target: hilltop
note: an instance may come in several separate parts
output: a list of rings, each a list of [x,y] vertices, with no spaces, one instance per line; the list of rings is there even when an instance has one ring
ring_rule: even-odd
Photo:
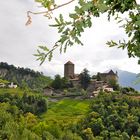
[[[38,90],[38,91],[42,90],[45,86],[50,85],[48,84],[52,81],[50,77],[46,76],[43,75],[43,73],[29,69],[30,68],[24,68],[16,67],[13,65],[9,65],[8,63],[2,62],[0,64],[0,78],[4,80],[8,80],[7,81],[16,83],[19,87],[24,88],[29,88],[33,90]]]

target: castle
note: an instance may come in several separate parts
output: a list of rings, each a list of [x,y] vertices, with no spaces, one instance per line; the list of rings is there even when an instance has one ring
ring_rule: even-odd
[[[78,75],[76,73],[75,75],[74,68],[75,67],[74,64],[70,61],[68,61],[68,62],[64,64],[64,77],[68,78],[68,79],[72,80],[76,79]],[[98,75],[99,75],[101,79],[100,80],[108,83],[110,80],[116,80],[117,82],[118,78],[117,72],[115,73],[114,74],[113,70],[111,70],[107,73],[98,73]]]
[[[91,92],[92,91],[93,91],[103,88],[101,89],[105,88],[111,91],[113,90],[112,87],[109,86],[109,82],[112,80],[115,80],[116,82],[118,81],[118,77],[117,72],[115,73],[114,74],[113,70],[111,70],[107,73],[99,73],[97,74],[99,78],[100,79],[91,79],[90,85],[89,86],[87,90]],[[73,63],[70,61],[68,61],[68,62],[64,64],[64,77],[68,78],[73,84],[73,85],[77,87],[78,86],[80,86],[79,77],[80,74],[75,74],[74,69],[75,71],[75,67],[74,63]]]

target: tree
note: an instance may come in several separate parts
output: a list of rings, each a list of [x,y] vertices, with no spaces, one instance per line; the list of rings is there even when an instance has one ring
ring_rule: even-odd
[[[101,81],[101,76],[99,72],[98,72],[96,77],[97,79],[97,81]]]
[[[118,91],[119,89],[119,85],[115,79],[110,79],[109,81],[109,85],[114,89],[112,90]]]
[[[70,81],[65,77],[61,78],[61,76],[60,75],[56,75],[54,80],[52,82],[51,86],[55,89],[63,89],[67,88],[72,87],[72,85]]]
[[[62,51],[66,52],[66,50],[67,46],[71,46],[77,44],[83,45],[83,44],[80,40],[81,33],[84,32],[85,28],[90,28],[92,25],[92,17],[98,17],[102,14],[104,13],[108,13],[108,19],[109,21],[112,16],[114,16],[116,21],[120,22],[124,25],[121,26],[125,29],[125,31],[128,37],[128,41],[122,40],[124,41],[120,40],[118,42],[110,41],[106,42],[109,47],[113,47],[116,46],[123,49],[127,48],[129,57],[136,57],[140,58],[140,37],[139,39],[140,33],[140,5],[135,1],[137,0],[114,0],[116,1],[108,0],[78,0],[78,4],[77,2],[75,6],[74,12],[69,14],[69,20],[65,21],[61,13],[58,18],[55,18],[56,23],[50,26],[58,28],[57,29],[60,34],[60,39],[54,43],[54,46],[50,49],[45,46],[40,46],[36,55],[41,62],[41,65],[45,60],[47,57],[50,61],[51,60],[53,53],[55,49],[59,48],[61,53]],[[52,12],[56,9],[60,8],[69,4],[75,1],[76,0],[70,0],[60,5],[59,5],[53,0],[35,0],[40,3],[41,3],[42,6],[46,8],[46,11],[39,12],[35,12],[29,11],[27,13],[28,20],[26,24],[27,25],[31,24],[32,21],[31,14],[42,14],[50,19],[51,17],[52,19]],[[128,12],[129,18],[127,18],[123,19],[118,16],[121,14],[125,13]]]
[[[56,75],[54,80],[51,85],[54,89],[61,89],[62,87],[62,83],[61,76],[60,75]]]
[[[89,71],[85,68],[81,74],[80,75],[80,82],[81,86],[85,91],[88,87],[90,82],[91,77],[90,79]]]

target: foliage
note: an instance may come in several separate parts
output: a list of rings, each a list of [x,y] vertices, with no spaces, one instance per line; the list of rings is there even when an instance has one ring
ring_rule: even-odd
[[[89,71],[86,69],[85,68],[81,74],[80,72],[80,82],[81,86],[85,91],[88,87],[90,82],[91,77],[90,79]]]
[[[122,139],[124,140],[129,139],[134,136],[134,139],[140,138],[139,132],[140,128],[140,122],[139,118],[140,114],[139,112],[140,110],[139,106],[140,104],[140,100],[135,100],[126,96],[124,96],[117,94],[105,94],[105,93],[97,97],[92,101],[91,106],[91,110],[89,114],[87,116],[84,121],[82,121],[80,125],[80,129],[79,133],[83,132],[82,136],[84,140],[87,140],[87,137],[92,136],[93,136],[95,140],[100,138],[101,139],[113,139],[111,140],[118,139]]]
[[[97,81],[101,81],[101,76],[99,72],[98,72],[96,77],[97,79]]]
[[[48,110],[46,113],[46,104],[44,104],[45,98],[41,96],[24,94],[22,97],[17,94],[13,94],[1,93],[0,96],[0,139],[21,140],[57,140],[103,140],[101,139],[110,140],[120,139],[125,140],[133,139],[135,140],[140,139],[140,100],[132,98],[133,97],[115,93],[102,93],[97,97],[91,100],[87,100],[65,99],[55,102],[49,102]]]
[[[4,80],[8,80],[8,81],[16,83],[18,86],[24,89],[31,89],[35,90],[40,91],[46,86],[50,84],[52,80],[51,79],[50,77],[47,77],[43,75],[43,74],[39,72],[35,72],[35,71],[28,68],[19,68],[18,66],[18,68],[12,65],[8,65],[7,63],[1,62],[0,65],[0,73],[1,71],[0,77]]]
[[[109,79],[109,86],[110,86],[114,89],[112,90],[119,91],[119,85],[115,79],[111,79],[110,81]]]
[[[12,95],[8,93],[3,93],[5,94],[0,94],[0,102],[3,103],[3,102],[7,102],[11,105],[15,105],[16,106],[20,109],[25,113],[30,112],[34,114],[39,114],[44,112],[47,111],[47,103],[46,99],[41,96],[37,95],[39,96],[35,95],[28,95],[25,93],[22,97],[22,98],[17,95]]]
[[[71,82],[70,84],[70,80],[69,82],[68,79],[64,77],[62,79],[60,75],[55,75],[55,79],[52,81],[51,86],[55,89],[63,89],[67,88],[72,87]]]
[[[62,100],[58,102],[54,102],[54,103],[49,102],[49,109],[47,112],[48,106],[46,99],[40,95],[36,94],[28,94],[28,92],[23,94],[19,89],[8,89],[2,88],[0,91],[0,139],[5,140],[3,139],[18,140],[48,140],[46,139],[53,140],[82,140],[81,136],[79,136],[79,134],[75,132],[76,126],[75,126],[78,121],[85,116],[85,115],[89,109],[89,105],[90,101],[86,100],[84,101],[71,99],[67,100]]]
[[[121,90],[122,94],[127,94],[131,95],[132,94],[133,96],[134,93],[138,93],[134,88],[130,87],[122,87]]]
[[[78,121],[85,116],[85,115],[89,110],[89,106],[91,101],[89,100],[84,100],[68,99],[63,99],[59,101],[55,103],[56,102],[49,102],[48,109],[48,111],[47,112],[42,114],[41,117],[43,119],[49,124],[52,125],[50,124],[54,125],[53,124],[60,126],[64,129],[66,129],[70,126],[68,125],[77,124]]]
[[[6,80],[0,79],[0,83],[4,83],[5,84],[10,83]]]
[[[129,57],[136,57],[140,58],[140,47],[139,49],[140,43],[140,38],[139,40],[140,32],[140,7],[136,2],[135,0],[114,0],[116,1],[108,0],[88,0],[90,1],[82,0],[78,0],[78,4],[77,2],[75,6],[74,12],[69,14],[69,20],[65,21],[62,14],[57,18],[55,18],[55,24],[51,25],[52,27],[56,27],[58,30],[59,35],[60,33],[60,38],[55,44],[52,49],[49,49],[45,46],[40,46],[36,55],[41,62],[41,65],[45,60],[47,56],[50,61],[54,50],[59,47],[60,49],[60,54],[62,51],[66,52],[67,47],[70,46],[77,44],[82,45],[84,44],[80,41],[81,33],[85,31],[86,28],[90,28],[92,25],[92,17],[99,17],[101,14],[106,13],[108,14],[108,21],[113,15],[118,23],[122,22],[123,26],[122,26],[125,30],[126,34],[128,37],[128,41],[124,41],[120,40],[118,43],[113,41],[108,41],[107,44],[110,47],[118,46],[118,47],[123,49],[127,48]],[[57,5],[57,3],[53,0],[37,0],[37,2],[40,2],[47,10],[47,11],[35,13],[29,11],[28,14],[28,20],[30,24],[31,22],[31,18],[30,14],[43,14],[49,18],[51,18],[51,12],[56,9],[66,5],[69,4],[75,0],[72,0],[61,5]],[[118,16],[124,13],[128,13],[129,17],[129,18],[122,19]]]
[[[30,140],[36,139],[40,140],[42,139],[33,132],[27,128],[27,127],[22,121],[24,118],[25,117],[20,114],[20,110],[17,107],[9,105],[8,103],[0,103],[0,127],[1,125],[0,130],[0,139],[5,140],[3,139],[18,140],[27,140],[32,139]],[[16,114],[14,114],[15,112],[14,113],[9,111],[13,108],[15,108],[16,112]]]

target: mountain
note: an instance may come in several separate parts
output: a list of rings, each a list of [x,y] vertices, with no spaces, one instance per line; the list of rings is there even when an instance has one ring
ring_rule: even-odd
[[[139,84],[135,84],[138,79],[138,74],[126,71],[125,71],[118,69],[113,70],[118,72],[118,77],[119,77],[118,81],[121,86],[126,87],[127,86],[128,87],[129,86],[134,88],[135,89],[140,91],[140,82]]]
[[[48,86],[52,80],[51,78],[43,75],[43,73],[32,70],[28,68],[24,68],[16,67],[13,65],[9,65],[8,63],[0,62],[0,78],[4,80],[8,80],[8,81],[16,83],[19,87],[24,88],[28,87],[29,88],[37,91],[41,91],[44,87]]]

